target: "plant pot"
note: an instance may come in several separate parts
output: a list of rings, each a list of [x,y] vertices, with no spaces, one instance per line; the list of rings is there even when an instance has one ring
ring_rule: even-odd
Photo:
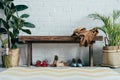
[[[11,58],[12,55],[8,55],[4,54],[6,55],[2,55],[2,67],[7,68],[11,67],[11,60],[12,56]]]
[[[120,67],[120,48],[119,50],[118,46],[104,46],[103,49],[102,62],[102,66],[116,67]]]
[[[18,48],[16,49],[11,49],[9,50],[9,54],[11,54],[11,66],[14,67],[19,66],[19,61],[20,57],[19,50]]]

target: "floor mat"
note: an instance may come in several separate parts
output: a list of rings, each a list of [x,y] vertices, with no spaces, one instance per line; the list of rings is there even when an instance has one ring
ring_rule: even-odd
[[[17,67],[13,67],[15,68],[10,68],[0,73],[0,80],[120,80],[120,73],[117,72],[109,68],[97,67],[91,67],[93,68],[87,67],[76,68],[70,67],[43,67],[33,68]]]

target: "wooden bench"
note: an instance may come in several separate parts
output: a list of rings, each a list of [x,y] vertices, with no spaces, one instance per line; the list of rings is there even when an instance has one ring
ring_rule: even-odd
[[[27,66],[33,65],[32,64],[32,43],[79,43],[79,41],[75,41],[75,39],[70,36],[19,36],[19,41],[21,41],[27,44],[28,45],[27,50],[28,54],[26,55],[28,55],[27,62]],[[92,45],[90,46],[89,47],[89,65],[92,67],[94,65],[93,60],[93,45]],[[103,39],[103,37],[101,36],[96,36],[95,39],[95,41],[102,41]]]

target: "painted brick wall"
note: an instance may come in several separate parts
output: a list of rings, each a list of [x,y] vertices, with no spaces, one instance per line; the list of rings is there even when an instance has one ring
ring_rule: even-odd
[[[120,3],[119,0],[16,0],[16,3],[23,3],[28,5],[30,9],[26,10],[26,13],[28,13],[32,16],[29,19],[29,21],[33,22],[36,26],[36,28],[32,30],[33,35],[71,35],[75,27],[82,26],[88,28],[95,27],[96,25],[91,23],[94,23],[90,21],[91,20],[87,18],[87,15],[91,13],[98,12],[96,13],[110,14],[110,12],[114,9],[118,9],[120,8],[119,3]]]
[[[114,9],[120,9],[120,0],[16,0],[16,4],[21,4],[23,3],[28,5],[29,7],[29,9],[23,12],[30,14],[30,18],[27,20],[33,22],[36,26],[36,28],[32,29],[32,35],[71,35],[74,29],[79,26],[85,27],[88,29],[95,27],[101,24],[100,22],[95,22],[91,19],[87,18],[88,14],[97,12],[102,14],[109,15],[112,11]],[[33,58],[34,58],[33,62],[34,62],[38,59],[42,60],[44,59],[48,59],[51,63],[53,59],[55,54],[59,55],[61,61],[62,60],[70,60],[73,58],[79,57],[82,59],[83,63],[87,65],[88,63],[88,48],[84,48],[84,47],[81,48],[80,49],[78,44],[33,44]],[[96,43],[94,46],[94,52],[95,64],[98,65],[101,63],[102,47],[104,43],[102,42],[96,42]],[[24,48],[27,46],[25,45],[20,45],[21,49],[21,64],[25,64],[26,62],[26,58],[25,54],[26,52]],[[21,35],[26,35],[28,34],[21,33]],[[99,36],[104,34],[100,32]],[[22,11],[21,13],[23,13]]]

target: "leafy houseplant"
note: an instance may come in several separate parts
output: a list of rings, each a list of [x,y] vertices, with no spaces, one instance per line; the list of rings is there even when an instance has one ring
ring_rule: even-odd
[[[108,44],[106,45],[111,46],[117,46],[119,41],[120,41],[120,23],[118,23],[116,22],[120,16],[120,11],[113,11],[113,12],[112,16],[106,16],[102,15],[95,13],[97,14],[90,14],[89,17],[96,19],[97,19],[103,22],[103,26],[99,27],[95,27],[98,29],[104,32],[106,36]]]
[[[21,11],[25,10],[29,7],[26,5],[21,4],[23,5],[16,5],[14,4],[14,0],[0,0],[0,10],[2,10],[1,14],[5,17],[1,18],[0,16],[0,36],[3,34],[6,34],[7,36],[7,42],[5,38],[4,40],[0,37],[1,43],[2,41],[2,46],[6,46],[4,45],[8,42],[8,46],[7,47],[10,49],[17,49],[17,45],[16,43],[18,42],[18,38],[20,31],[22,31],[28,34],[31,34],[31,31],[27,28],[34,28],[35,26],[35,25],[29,22],[26,22],[25,18],[28,18],[29,16],[28,14],[24,14],[20,15],[18,14],[20,10]]]
[[[106,36],[107,44],[105,44],[105,46],[103,48],[102,64],[104,66],[119,67],[120,67],[120,59],[117,57],[120,57],[119,54],[120,54],[120,50],[118,46],[120,45],[118,45],[120,41],[120,22],[118,22],[118,20],[120,16],[120,11],[118,10],[115,11],[114,10],[111,16],[106,16],[102,15],[95,13],[97,14],[90,14],[89,17],[92,18],[96,19],[103,22],[103,26],[97,27],[96,28],[104,32]]]
[[[22,14],[20,17],[18,14],[19,11],[22,11],[28,8],[28,6],[24,5],[16,5],[12,2],[15,0],[0,0],[0,9],[2,9],[4,13],[3,16],[5,16],[4,18],[0,18],[0,26],[1,24],[0,28],[1,28],[4,30],[0,30],[1,31],[3,31],[5,34],[5,30],[8,36],[8,46],[9,48],[13,48],[13,49],[17,48],[16,44],[18,36],[19,36],[19,32],[21,31],[25,32],[29,34],[31,34],[31,31],[28,29],[24,29],[24,27],[33,28],[35,27],[35,25],[29,22],[27,22],[23,19],[26,18],[30,17],[29,16],[28,14]]]

